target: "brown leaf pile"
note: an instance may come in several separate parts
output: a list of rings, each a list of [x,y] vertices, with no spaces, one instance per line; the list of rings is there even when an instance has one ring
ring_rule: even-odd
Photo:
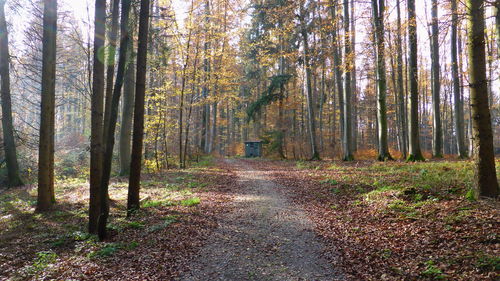
[[[77,203],[59,202],[54,211],[45,215],[34,214],[32,208],[18,213],[13,209],[9,211],[13,217],[8,223],[18,225],[4,231],[0,230],[0,280],[11,278],[15,280],[71,280],[171,280],[188,269],[190,261],[203,244],[206,238],[217,225],[219,216],[230,209],[232,194],[231,186],[235,186],[235,175],[223,167],[224,163],[219,163],[217,168],[210,168],[195,170],[193,179],[207,185],[195,191],[192,196],[200,197],[201,201],[199,205],[189,207],[180,205],[144,208],[132,218],[130,222],[140,222],[139,227],[124,227],[117,230],[111,230],[111,238],[103,244],[95,241],[66,238],[68,228],[84,232],[86,227],[86,196],[80,197]],[[56,252],[57,258],[40,271],[30,271],[37,262],[37,254],[44,251]],[[124,217],[125,200],[112,200],[111,224],[116,220],[127,221]],[[88,255],[106,245],[113,245],[117,251],[108,256],[92,257]],[[169,171],[161,175],[149,176],[147,178],[163,180],[178,177],[181,171]],[[87,193],[83,186],[57,195],[61,198],[73,198],[77,192]],[[172,224],[152,230],[151,226],[160,225],[168,216],[177,218]],[[24,190],[9,191],[17,196]],[[63,216],[63,221],[55,220],[59,216]]]
[[[417,218],[401,216],[398,212],[361,200],[355,186],[346,185],[339,178],[339,187],[343,192],[333,194],[330,185],[321,183],[319,179],[338,177],[342,169],[334,171],[323,169],[296,169],[295,163],[278,161],[254,162],[250,161],[255,169],[268,170],[275,180],[286,188],[282,191],[290,195],[291,199],[302,206],[316,225],[317,231],[327,245],[327,253],[332,259],[333,266],[342,268],[350,280],[469,280],[498,280],[499,272],[498,264],[500,249],[500,213],[498,202],[488,201],[470,202],[462,198],[454,197],[422,206],[419,210],[421,215]],[[458,216],[462,210],[468,211],[467,216],[462,217]],[[337,164],[337,166],[351,166],[356,164]],[[369,177],[374,175],[352,175]]]

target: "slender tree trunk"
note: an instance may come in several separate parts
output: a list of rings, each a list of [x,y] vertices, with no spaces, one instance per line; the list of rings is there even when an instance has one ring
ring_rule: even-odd
[[[496,1],[494,4],[494,13],[495,21],[497,46],[497,55],[500,60],[500,0],[496,0]]]
[[[343,135],[344,129],[344,102],[343,95],[344,91],[342,73],[342,59],[340,54],[340,50],[341,42],[337,33],[338,20],[337,14],[337,10],[338,0],[330,0],[330,8],[332,19],[333,24],[332,33],[333,57],[333,64],[335,76],[336,90],[339,99],[340,115],[339,121],[340,125],[340,134]],[[334,122],[335,125],[335,119]]]
[[[127,207],[129,217],[132,211],[138,209],[140,206],[139,197],[140,187],[141,169],[144,127],[144,115],[145,93],[147,58],[147,53],[149,26],[149,10],[150,0],[141,0],[141,4],[139,24],[138,52],[137,59],[136,97],[134,111],[134,120],[133,143],[132,150],[131,171],[129,181],[129,187]]]
[[[344,90],[343,94],[344,108],[344,116],[343,123],[344,121],[343,138],[344,152],[343,161],[350,161],[354,160],[352,138],[352,124],[351,117],[352,119],[351,110],[352,106],[351,101],[351,74],[353,63],[354,58],[352,57],[351,48],[350,38],[349,34],[350,30],[349,9],[349,0],[344,0],[343,5],[344,16],[343,20],[345,37],[344,35],[344,53],[345,57],[344,78]]]
[[[439,37],[438,8],[437,0],[432,0],[432,37],[431,35],[432,42],[431,46],[432,72],[432,94],[433,116],[433,158],[443,158],[443,137],[441,117],[440,106],[440,93],[441,89],[440,74],[441,70],[440,70]]]
[[[384,21],[385,5],[384,0],[372,0],[372,11],[375,30],[376,60],[377,68],[376,66],[377,88],[377,99],[378,141],[379,145],[378,154],[379,152],[378,159],[380,161],[392,160],[389,150],[388,144],[387,127],[387,107],[386,102],[387,90],[386,73],[385,54],[384,31]]]
[[[104,47],[105,25],[104,24],[106,17],[106,0],[96,0],[95,7],[94,52],[93,81],[92,86],[91,109],[91,141],[90,186],[89,221],[89,233],[96,234],[97,232],[98,220],[100,212],[101,197],[99,192],[100,188],[102,174],[103,160],[103,123],[104,91],[104,64],[99,54],[100,50]]]
[[[313,90],[312,85],[312,77],[310,61],[309,46],[308,37],[308,33],[306,25],[306,11],[303,3],[301,3],[301,11],[300,20],[301,30],[303,42],[303,49],[304,65],[306,76],[305,86],[307,103],[307,109],[309,133],[309,139],[311,147],[311,151],[312,155],[311,160],[319,160],[320,158],[318,149],[317,145],[316,130],[316,126],[314,110]]]
[[[397,51],[396,62],[397,60],[397,92],[399,104],[398,103],[400,118],[400,136],[402,140],[401,145],[401,151],[405,159],[407,156],[408,143],[407,142],[408,138],[406,116],[407,118],[407,109],[405,100],[405,91],[403,75],[403,59],[402,44],[403,46],[402,37],[401,18],[400,1],[396,1],[397,15],[397,37],[396,41]]]
[[[119,153],[120,159],[120,175],[124,176],[130,174],[131,148],[131,141],[132,125],[135,89],[135,66],[133,59],[135,58],[133,44],[133,36],[130,34],[128,50],[128,61],[125,74],[122,107],[122,117],[120,131],[119,147],[120,147]],[[132,33],[133,29],[131,26],[130,30]]]
[[[3,137],[4,143],[3,145],[5,154],[8,173],[8,186],[11,187],[21,186],[23,183],[19,174],[19,164],[18,166],[16,147],[14,133],[12,111],[10,84],[10,61],[8,32],[5,14],[5,6],[6,0],[0,0],[0,72],[1,86],[0,90],[1,94],[2,118]]]
[[[457,146],[460,159],[461,158],[466,158],[468,157],[466,148],[464,134],[465,136],[464,127],[464,114],[463,103],[461,95],[460,82],[460,78],[458,66],[457,31],[458,22],[457,5],[457,0],[451,0],[452,17],[451,34],[451,60],[452,76],[453,86],[454,108],[455,113],[454,116],[456,135]]]
[[[57,26],[57,0],[44,0],[43,33],[43,47],[42,70],[41,114],[39,148],[39,165],[38,190],[37,211],[41,212],[49,210],[55,201],[54,184],[54,153],[55,145],[54,141],[55,133],[55,97],[56,63],[56,48]]]
[[[201,149],[203,149],[205,153],[208,153],[210,138],[210,104],[207,100],[209,93],[210,71],[210,52],[211,46],[209,36],[210,38],[209,32],[210,18],[211,14],[210,9],[210,0],[205,0],[205,34],[204,57],[204,61],[203,65],[204,73],[204,78],[202,90],[202,95],[205,101],[205,103],[203,107],[202,128]]]
[[[357,59],[353,59],[352,64],[352,75],[351,79],[352,99],[352,106],[353,104],[352,113],[352,145],[353,153],[357,151],[358,147],[357,139],[358,133],[358,102],[357,79],[356,60]],[[351,0],[351,32],[352,56],[355,58],[356,56],[356,30],[355,7],[355,0]]]
[[[409,76],[410,98],[410,133],[409,154],[408,161],[423,161],[424,159],[420,148],[419,121],[419,107],[418,84],[418,67],[417,34],[417,24],[415,10],[415,0],[407,0],[408,10],[408,26],[409,48]]]
[[[115,140],[116,122],[117,124],[119,103],[124,79],[125,68],[127,60],[127,50],[129,38],[129,19],[131,0],[122,0],[121,26],[120,28],[121,38],[120,42],[119,59],[117,72],[116,83],[113,90],[109,115],[109,120],[108,127],[103,128],[106,132],[104,160],[103,171],[101,179],[100,194],[101,198],[99,222],[98,223],[98,235],[101,240],[105,239],[107,235],[106,230],[107,221],[109,214],[109,199],[108,191],[112,165],[113,153]]]
[[[115,70],[115,59],[117,44],[118,25],[119,15],[119,6],[120,0],[112,0],[111,24],[111,28],[109,31],[108,38],[109,44],[106,50],[106,68],[107,66],[106,75],[105,102],[104,119],[104,126],[103,139],[106,140],[107,138],[107,129],[109,125],[111,110],[111,102],[113,91],[113,86]]]
[[[485,39],[484,0],[468,0],[466,4],[467,8],[468,22],[469,70],[469,81],[472,116],[473,120],[473,136],[475,143],[474,157],[476,165],[476,189],[477,195],[494,198],[498,197],[499,193],[499,188],[496,174],[495,165],[492,128],[490,110],[488,104],[487,82],[486,71]]]

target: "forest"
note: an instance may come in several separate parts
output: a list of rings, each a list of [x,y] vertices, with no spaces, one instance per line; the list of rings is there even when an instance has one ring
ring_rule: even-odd
[[[500,273],[500,0],[18,0],[0,0],[0,280],[498,280]]]

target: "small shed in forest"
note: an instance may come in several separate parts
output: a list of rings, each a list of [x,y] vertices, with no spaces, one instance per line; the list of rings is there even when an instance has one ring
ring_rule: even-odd
[[[245,157],[249,158],[256,157],[261,157],[262,155],[262,142],[260,141],[248,141],[246,142],[245,143]]]

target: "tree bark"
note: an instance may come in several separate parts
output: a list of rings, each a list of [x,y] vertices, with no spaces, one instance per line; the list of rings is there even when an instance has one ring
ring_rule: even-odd
[[[131,166],[129,181],[128,200],[127,204],[128,216],[130,216],[132,211],[138,209],[140,205],[139,199],[141,171],[144,125],[144,124],[146,72],[147,64],[147,53],[149,26],[149,10],[150,0],[141,0],[140,16],[139,21],[139,33],[138,44],[136,86],[136,96],[134,110],[134,121],[133,140]]]
[[[330,9],[332,18],[333,26],[331,33],[332,33],[333,62],[333,66],[335,75],[336,88],[339,100],[340,114],[340,121],[339,119],[340,127],[340,134],[343,135],[344,129],[344,101],[343,97],[344,89],[343,85],[342,68],[342,60],[339,49],[341,42],[339,39],[337,32],[337,24],[338,18],[336,9],[338,4],[338,0],[330,0]]]
[[[1,94],[2,118],[2,122],[4,145],[4,149],[8,173],[8,187],[15,187],[23,185],[22,181],[19,174],[19,170],[14,133],[11,98],[10,79],[10,58],[8,32],[5,14],[5,6],[6,0],[0,0],[0,72],[1,86],[0,90]]]
[[[405,92],[403,74],[403,57],[402,46],[403,44],[401,36],[403,34],[401,26],[401,18],[400,1],[396,1],[397,15],[397,44],[396,42],[397,50],[397,59],[396,57],[397,65],[397,92],[399,104],[398,103],[400,118],[400,136],[402,140],[401,144],[401,148],[404,159],[407,157],[408,141],[407,123],[406,120],[407,114],[407,110],[405,100]]]
[[[498,197],[499,193],[499,189],[495,167],[492,126],[490,111],[488,103],[486,68],[485,41],[484,0],[468,0],[466,4],[467,8],[468,23],[469,73],[470,101],[473,121],[474,155],[476,167],[476,195],[494,198]]]
[[[104,91],[104,63],[99,54],[100,50],[104,47],[105,27],[104,23],[106,18],[106,0],[95,0],[95,11],[94,50],[94,55],[93,78],[91,104],[91,144],[90,183],[89,219],[89,233],[93,234],[97,234],[98,222],[100,211],[101,198],[99,193],[100,188],[103,164],[103,123]]]
[[[345,58],[344,77],[344,89],[343,93],[344,109],[344,113],[343,124],[344,122],[343,137],[344,152],[343,161],[350,161],[354,160],[352,139],[352,135],[351,106],[352,108],[351,99],[351,74],[353,63],[353,59],[351,51],[351,45],[349,33],[350,32],[349,9],[349,0],[344,0],[343,5],[344,16],[343,20],[345,37],[344,35],[344,54]]]
[[[454,117],[454,121],[455,125],[457,146],[459,157],[463,159],[468,157],[465,143],[464,120],[464,115],[463,102],[461,96],[460,81],[461,81],[459,73],[458,63],[457,30],[458,23],[457,4],[457,0],[451,0],[452,17],[451,32],[451,61],[452,75],[453,87],[454,109],[455,112]]]
[[[375,30],[376,59],[377,95],[378,135],[378,142],[379,146],[378,153],[378,160],[381,161],[391,160],[393,159],[390,154],[388,145],[387,126],[387,108],[386,101],[387,91],[386,72],[385,55],[384,32],[384,20],[385,5],[384,0],[372,0],[372,13]]]
[[[131,2],[131,0],[122,0],[121,27],[120,25],[121,38],[120,43],[119,58],[116,81],[112,94],[109,116],[108,127],[104,128],[106,138],[105,141],[104,159],[103,171],[101,179],[100,194],[101,198],[99,222],[98,227],[98,235],[101,240],[105,239],[107,235],[106,230],[107,221],[109,214],[109,197],[108,193],[110,176],[111,174],[112,162],[115,139],[116,123],[117,123],[119,103],[124,79],[124,75],[127,58],[127,50],[129,38],[129,17]]]
[[[120,0],[112,0],[111,25],[108,36],[109,45],[106,49],[106,78],[105,99],[104,122],[104,126],[103,139],[106,140],[107,129],[109,126],[109,122],[111,111],[111,101],[113,93],[113,86],[115,71],[115,60],[117,44],[118,25],[119,17],[119,6]]]
[[[433,158],[443,158],[443,137],[440,106],[440,93],[441,89],[440,74],[441,70],[440,70],[439,37],[438,8],[437,0],[432,0],[432,5],[431,9],[432,13],[432,46],[431,50],[432,70],[432,95],[433,117]]]
[[[120,131],[119,147],[120,147],[119,153],[120,159],[120,175],[124,176],[129,175],[130,171],[131,151],[131,139],[132,127],[133,111],[135,96],[134,97],[135,85],[135,64],[133,61],[134,57],[135,59],[132,34],[130,34],[128,46],[128,61],[125,73],[122,107],[122,117]],[[130,26],[130,32],[134,29]]]
[[[410,98],[410,117],[409,153],[408,161],[423,161],[424,159],[420,148],[419,123],[419,115],[418,78],[417,36],[417,24],[415,10],[415,0],[407,0],[408,10],[408,26],[409,48],[409,76]]]
[[[314,110],[313,90],[312,85],[312,75],[311,70],[309,49],[308,34],[306,23],[306,16],[307,12],[304,7],[304,3],[302,1],[301,6],[300,19],[301,31],[303,42],[303,49],[304,67],[306,75],[305,88],[306,92],[307,106],[307,114],[308,120],[309,138],[311,149],[311,160],[319,160],[320,158],[317,144],[316,131],[316,126]]]
[[[54,160],[55,108],[56,53],[57,21],[57,0],[44,0],[43,33],[42,81],[41,100],[41,115],[39,145],[39,163],[37,211],[41,212],[49,210],[55,201],[54,184]]]

